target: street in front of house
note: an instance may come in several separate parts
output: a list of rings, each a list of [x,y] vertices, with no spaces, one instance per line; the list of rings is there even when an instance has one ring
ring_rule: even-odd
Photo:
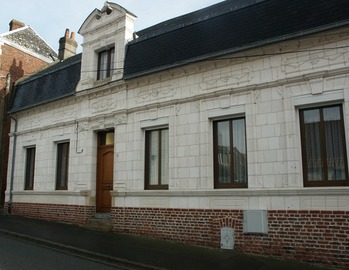
[[[309,264],[285,261],[270,257],[249,255],[229,250],[223,250],[194,246],[170,241],[166,241],[115,233],[90,230],[81,227],[9,215],[5,216],[0,215],[0,270],[43,269],[58,270],[82,269],[87,270],[92,269],[139,269],[208,270],[268,270],[272,269],[295,270],[323,270],[328,269],[315,264]],[[78,255],[88,259],[95,258],[98,263],[74,257]],[[107,262],[117,266],[116,268],[105,265],[101,262]],[[57,252],[49,248],[54,248],[65,253]],[[19,239],[29,241],[25,242],[18,241]],[[30,244],[30,240],[34,245]]]
[[[91,270],[109,270],[122,269],[120,268],[116,268],[97,261],[92,261],[86,258],[76,257],[76,256],[60,252],[60,251],[37,245],[32,243],[19,240],[6,236],[0,235],[0,270],[48,270],[46,269],[54,270],[74,270],[78,269]]]

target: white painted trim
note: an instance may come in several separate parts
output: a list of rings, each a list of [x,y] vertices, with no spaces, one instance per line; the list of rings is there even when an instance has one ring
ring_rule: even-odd
[[[23,148],[29,148],[36,147],[36,139],[31,140],[23,141],[22,144]]]
[[[209,110],[207,113],[209,119],[213,119],[226,117],[231,116],[236,116],[240,115],[245,114],[245,105],[236,105],[238,106],[228,107],[230,108],[219,109]]]
[[[303,107],[308,106],[313,104],[315,105],[327,103],[340,102],[344,101],[344,94],[343,90],[339,90],[339,91],[328,92],[318,95],[310,95],[298,96],[293,98],[295,108],[296,107]]]
[[[69,135],[65,134],[61,134],[63,135],[57,135],[53,136],[53,143],[57,144],[61,143],[70,142],[70,133]]]
[[[112,191],[111,193],[113,197],[177,197],[228,197],[242,197],[249,196],[247,197],[268,196],[275,196],[279,197],[284,196],[339,196],[344,195],[349,196],[349,187],[336,187],[334,188],[326,187],[324,188],[312,188],[284,189],[231,189],[217,190],[195,191],[173,191],[169,190],[163,191]]]
[[[62,191],[58,190],[52,191],[33,191],[29,190],[31,191],[13,191],[13,195],[19,195],[24,196],[22,195],[35,196],[85,196],[90,196],[90,192],[91,193],[89,190],[73,191]]]
[[[144,120],[140,122],[140,125],[141,129],[150,129],[159,127],[163,126],[167,126],[169,125],[169,121],[168,117],[165,117],[156,119],[148,120]]]

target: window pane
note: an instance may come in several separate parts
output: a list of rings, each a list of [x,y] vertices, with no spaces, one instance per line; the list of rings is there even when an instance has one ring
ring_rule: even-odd
[[[168,129],[160,129],[162,130],[146,131],[146,157],[145,164],[146,168],[145,183],[146,188],[161,189],[167,188],[169,181],[169,134]]]
[[[161,184],[163,185],[167,185],[169,182],[168,177],[169,179],[169,169],[168,171],[169,163],[169,137],[168,130],[162,130],[161,133]]]
[[[105,79],[107,77],[108,65],[108,51],[104,51],[99,54],[99,79]]]
[[[26,164],[25,183],[25,189],[28,190],[32,190],[33,188],[34,182],[34,178],[35,160],[35,148],[27,148],[26,151]]]
[[[305,124],[310,123],[319,123],[320,121],[320,114],[319,109],[312,109],[314,110],[310,110],[304,111],[304,122]]]
[[[326,145],[327,162],[328,172],[328,180],[345,180],[345,159],[344,150],[345,146],[343,143],[342,133],[343,134],[341,122],[341,113],[339,107],[330,107],[328,108],[324,108],[323,112],[324,120],[325,137]]]
[[[115,50],[113,47],[110,51],[110,69],[109,76],[111,76],[113,74],[114,68]]]
[[[106,133],[106,145],[110,145],[114,144],[114,132],[110,132]]]
[[[244,119],[236,119],[238,120],[233,120],[232,128],[233,138],[233,152],[234,166],[233,170],[234,174],[234,182],[237,183],[246,183],[247,181],[247,161],[246,144],[245,127],[245,123]]]
[[[218,182],[221,183],[229,183],[231,182],[230,169],[231,160],[230,153],[230,142],[229,125],[229,121],[225,121],[223,122],[218,122],[217,125],[217,151],[218,157],[217,155],[218,163]]]
[[[113,145],[114,143],[114,131],[110,131],[106,132],[99,132],[98,137],[99,135],[99,145],[102,146],[109,145]]]
[[[236,118],[224,121],[218,121],[214,123],[214,161],[215,169],[214,173],[215,181],[215,188],[242,188],[247,187],[248,180],[247,167],[247,156],[246,139],[245,118]]]
[[[61,143],[57,145],[57,166],[56,181],[56,185],[57,189],[67,189],[68,174],[69,154],[69,143]]]
[[[112,75],[114,68],[115,52],[115,48],[110,48],[112,49],[109,49],[99,53],[98,56],[98,72],[97,79],[100,80],[104,79],[108,77],[112,76]]]
[[[158,164],[159,166],[159,157],[158,153],[159,153],[158,149],[159,145],[158,146],[159,140],[159,131],[152,131],[148,133],[149,137],[149,154],[148,159],[149,157],[148,179],[150,185],[157,185],[159,182],[158,176],[159,169]]]
[[[306,150],[305,152],[305,156],[307,163],[307,177],[308,181],[318,181],[324,179],[323,164],[323,160],[321,148],[320,122],[320,113],[319,109],[310,110],[304,111],[304,134],[305,144],[304,146]]]
[[[300,110],[301,122],[303,163],[304,183],[307,186],[334,186],[349,185],[347,162],[347,157],[345,139],[345,135],[342,109],[341,105],[337,105],[304,110]]]

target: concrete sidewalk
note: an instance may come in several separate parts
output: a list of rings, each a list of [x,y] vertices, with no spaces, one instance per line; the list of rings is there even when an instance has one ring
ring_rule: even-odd
[[[50,222],[15,216],[0,216],[0,233],[60,250],[66,252],[96,260],[103,261],[121,268],[134,269],[181,269],[206,270],[210,269],[249,270],[283,269],[288,270],[323,269],[331,269],[318,266],[293,262],[287,262],[280,260],[267,257],[247,255],[230,251],[200,247],[165,241],[108,232],[93,231],[77,226]]]

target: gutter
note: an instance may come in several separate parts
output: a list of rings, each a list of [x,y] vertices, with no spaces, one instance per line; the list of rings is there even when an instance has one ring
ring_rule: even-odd
[[[53,102],[64,99],[70,97],[75,96],[76,94],[74,90],[74,93],[69,93],[65,95],[62,95],[58,97],[53,99],[40,102],[30,105],[21,107],[18,109],[11,110],[8,112],[9,114],[14,113],[20,112],[25,110],[33,108],[39,106],[45,105],[51,102]]]
[[[8,213],[11,214],[12,206],[13,193],[14,177],[15,164],[16,152],[17,134],[18,123],[17,119],[10,115],[10,118],[14,121],[15,125],[14,124],[13,139],[12,154],[11,167],[10,186],[9,194],[8,207]]]

